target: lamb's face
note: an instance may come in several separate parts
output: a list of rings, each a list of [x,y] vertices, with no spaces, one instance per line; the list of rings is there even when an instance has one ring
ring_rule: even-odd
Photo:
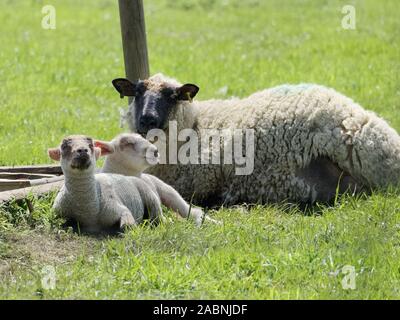
[[[148,168],[148,167],[156,165],[159,161],[159,156],[157,147],[144,138],[138,134],[130,133],[132,134],[123,134],[117,137],[112,143],[115,147],[115,151],[112,156],[114,159],[117,158],[119,163],[123,165],[127,169],[137,172],[141,172]]]
[[[113,80],[113,85],[120,94],[121,97],[126,96],[134,96],[134,110],[133,119],[135,124],[136,130],[139,134],[144,135],[151,129],[159,129],[164,130],[168,128],[168,122],[172,113],[180,102],[186,100],[192,100],[197,93],[199,89],[195,84],[187,84],[179,86],[157,79],[151,78],[143,81],[139,81],[135,84],[126,79],[117,79]]]
[[[100,148],[94,148],[93,139],[89,137],[81,135],[76,135],[64,138],[61,144],[58,148],[49,149],[48,152],[50,157],[55,160],[59,160],[64,171],[69,172],[73,172],[94,171],[97,158],[100,156]]]

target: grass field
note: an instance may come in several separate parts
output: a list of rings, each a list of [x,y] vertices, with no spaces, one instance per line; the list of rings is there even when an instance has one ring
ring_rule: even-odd
[[[50,210],[54,194],[44,199],[33,199],[36,211],[31,215],[27,209],[14,203],[0,206],[0,298],[110,298],[293,299],[310,298],[357,299],[400,298],[400,190],[391,190],[358,199],[344,197],[330,207],[320,207],[306,214],[289,205],[257,207],[250,210],[240,207],[211,212],[223,225],[204,225],[200,230],[170,214],[171,221],[156,228],[140,227],[119,238],[96,238],[76,235],[59,227],[61,222]],[[244,96],[257,90],[284,83],[312,82],[332,87],[385,118],[395,129],[400,130],[400,2],[396,0],[378,1],[288,1],[226,0],[174,1],[148,0],[145,5],[151,73],[162,72],[186,82],[197,83],[201,89],[198,99],[236,95]],[[64,135],[82,133],[108,140],[123,130],[119,128],[119,108],[126,106],[111,86],[111,79],[124,75],[117,3],[112,0],[64,1],[2,0],[0,8],[0,165],[48,163],[46,148],[57,145]],[[43,30],[41,7],[51,3],[57,10],[57,30]],[[341,28],[342,6],[350,3],[356,7],[356,31]],[[355,290],[346,290],[342,285],[344,265],[355,267]],[[43,288],[44,268],[54,267],[56,274],[55,290]]]

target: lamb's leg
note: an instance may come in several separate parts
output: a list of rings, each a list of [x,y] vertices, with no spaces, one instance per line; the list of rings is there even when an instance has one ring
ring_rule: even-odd
[[[137,223],[133,217],[133,216],[129,209],[126,207],[122,205],[118,205],[118,207],[117,209],[120,214],[119,226],[120,230],[124,230],[130,227],[137,225]]]
[[[146,175],[146,179],[147,178],[151,179],[152,183],[156,188],[162,204],[176,212],[183,218],[192,218],[197,226],[201,226],[204,220],[207,220],[211,222],[218,223],[219,222],[205,215],[205,214],[201,208],[195,208],[190,206],[175,189],[161,180],[153,176]]]
[[[142,194],[143,203],[145,208],[146,213],[150,221],[156,225],[161,221],[165,221],[165,218],[162,212],[161,203],[159,198],[153,190],[149,189],[148,191],[147,189],[147,194]]]

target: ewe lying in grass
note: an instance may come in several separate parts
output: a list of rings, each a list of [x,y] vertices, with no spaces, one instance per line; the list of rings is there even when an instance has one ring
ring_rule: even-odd
[[[101,154],[101,149],[94,146],[92,138],[77,135],[65,138],[59,147],[48,150],[48,154],[53,160],[60,161],[65,178],[65,183],[57,196],[53,207],[58,214],[68,219],[72,219],[79,223],[81,230],[92,233],[112,231],[115,227],[122,228],[139,224],[147,216],[152,222],[158,222],[163,215],[159,198],[148,185],[145,181],[136,177],[127,177],[115,174],[95,173],[97,159]],[[108,153],[113,151],[109,148]]]
[[[400,184],[400,137],[386,122],[336,91],[319,85],[285,85],[260,91],[243,99],[234,98],[225,100],[192,101],[200,88],[192,84],[182,84],[161,74],[157,74],[146,80],[133,83],[126,79],[116,79],[112,82],[120,95],[136,97],[125,116],[132,131],[145,135],[152,129],[169,130],[170,121],[176,121],[178,133],[183,129],[192,129],[200,136],[203,129],[254,129],[254,171],[248,175],[236,175],[233,164],[168,164],[152,168],[148,171],[174,187],[186,199],[193,199],[195,203],[206,205],[230,205],[240,203],[263,203],[280,201],[313,202],[317,201],[328,202],[334,199],[337,188],[340,193],[347,191],[356,192]],[[222,154],[223,150],[211,150]]]
[[[95,140],[95,146],[100,148],[107,155],[101,172],[106,173],[114,173],[129,176],[136,176],[146,182],[159,197],[162,204],[178,213],[181,217],[193,219],[196,225],[200,226],[204,220],[216,223],[218,222],[205,215],[202,209],[191,207],[180,195],[176,190],[153,175],[143,173],[147,168],[157,163],[154,159],[157,159],[158,153],[157,147],[138,134],[130,133],[126,133],[117,136],[111,142],[107,142]]]

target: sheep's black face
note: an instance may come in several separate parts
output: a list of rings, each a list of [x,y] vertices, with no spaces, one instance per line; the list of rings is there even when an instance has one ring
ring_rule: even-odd
[[[121,96],[134,96],[134,118],[137,132],[144,136],[150,129],[159,129],[163,130],[167,129],[171,113],[180,101],[188,100],[192,100],[197,93],[199,89],[196,85],[190,84],[186,84],[180,87],[172,87],[165,83],[157,83],[150,80],[139,81],[135,84],[126,79],[115,79],[112,83]]]
[[[137,88],[134,103],[135,106],[134,111],[134,115],[136,127],[138,133],[144,135],[151,129],[160,129],[164,130],[168,125],[168,120],[170,112],[176,107],[178,101],[175,90],[171,88],[163,88],[159,90],[147,90],[145,82],[139,82],[136,87]]]

